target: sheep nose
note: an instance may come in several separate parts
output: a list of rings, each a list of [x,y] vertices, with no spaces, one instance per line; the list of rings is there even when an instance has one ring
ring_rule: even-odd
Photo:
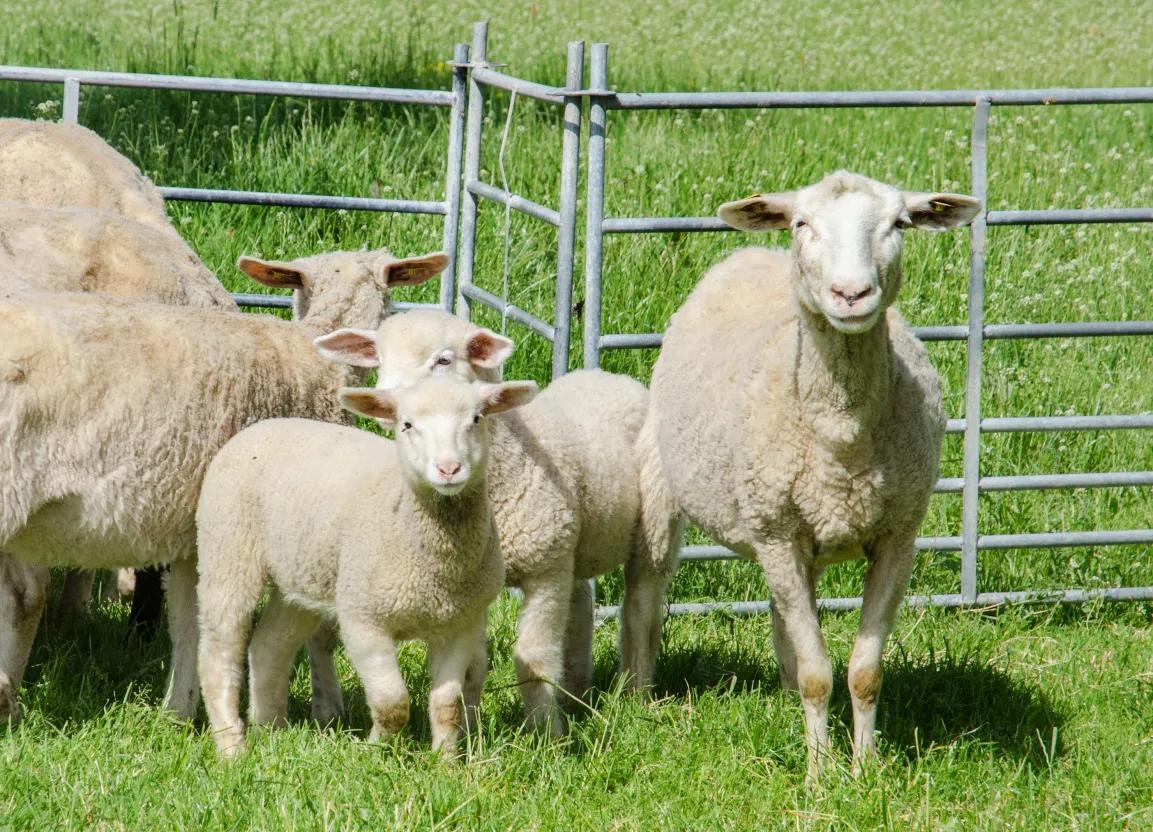
[[[856,285],[834,284],[831,287],[832,294],[845,301],[846,304],[851,307],[857,301],[871,295],[874,289],[873,285]]]
[[[438,472],[446,479],[450,479],[461,471],[462,463],[458,461],[437,463],[436,467]]]

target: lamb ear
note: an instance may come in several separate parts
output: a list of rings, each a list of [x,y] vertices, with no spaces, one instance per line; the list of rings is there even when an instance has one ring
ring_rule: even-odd
[[[526,404],[534,398],[539,391],[538,385],[532,381],[511,381],[498,384],[482,384],[480,390],[482,401],[481,413],[485,416],[510,410]]]
[[[513,354],[515,345],[512,340],[487,329],[480,329],[469,338],[466,345],[466,352],[469,363],[477,367],[492,369],[498,367]]]
[[[397,401],[394,395],[389,391],[370,388],[343,387],[338,392],[338,399],[344,408],[356,414],[376,419],[389,426],[395,425],[397,418]]]
[[[784,229],[790,227],[795,195],[794,191],[770,194],[759,194],[740,200],[723,204],[718,210],[718,216],[727,224],[738,229],[748,231],[764,231]]]
[[[390,286],[418,285],[440,274],[447,266],[449,262],[448,255],[443,252],[438,252],[421,256],[391,261],[383,266],[381,277],[386,285]]]
[[[905,205],[914,227],[931,230],[945,230],[966,225],[972,221],[981,210],[981,202],[972,196],[948,193],[930,193],[904,192]]]
[[[326,359],[343,364],[362,367],[378,367],[380,363],[375,330],[343,328],[315,338],[313,342],[319,354]]]
[[[290,262],[280,261],[266,261],[242,255],[237,262],[237,267],[249,277],[266,286],[274,288],[289,288],[296,289],[303,288],[303,272]]]

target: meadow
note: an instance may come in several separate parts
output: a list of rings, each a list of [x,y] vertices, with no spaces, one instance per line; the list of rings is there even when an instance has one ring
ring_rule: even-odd
[[[510,652],[516,601],[502,598],[492,618],[493,673],[486,688],[485,731],[466,766],[442,766],[429,755],[423,708],[415,711],[411,736],[390,747],[369,747],[354,738],[368,721],[352,669],[341,666],[351,713],[348,729],[318,732],[307,724],[307,668],[300,666],[294,691],[295,727],[259,740],[251,757],[227,768],[215,763],[209,738],[158,713],[167,645],[122,644],[124,606],[105,603],[88,623],[48,622],[37,643],[23,694],[29,718],[0,739],[0,827],[477,828],[1138,828],[1153,827],[1150,607],[1144,604],[905,612],[888,650],[879,765],[858,782],[838,769],[816,793],[803,789],[803,740],[799,703],[778,689],[767,618],[740,619],[721,613],[669,622],[653,705],[622,695],[614,685],[615,623],[598,628],[598,707],[575,721],[571,739],[553,746],[522,735]],[[657,3],[415,2],[167,3],[3,0],[2,63],[446,89],[452,43],[468,40],[471,21],[491,18],[490,58],[520,77],[560,84],[566,40],[609,41],[611,85],[620,90],[901,89],[1153,85],[1153,22],[1139,0],[1114,3],[948,0],[827,4]],[[446,112],[374,105],[86,87],[80,118],[139,164],[157,184],[442,199]],[[963,109],[610,114],[607,216],[711,215],[719,203],[754,192],[798,187],[840,166],[913,189],[968,190],[970,113]],[[1153,204],[1153,105],[995,108],[989,127],[989,208],[1138,207]],[[986,318],[989,323],[1153,319],[1149,272],[1153,227],[1137,224],[990,229]],[[982,408],[987,416],[1153,412],[1148,338],[992,342],[986,345]],[[442,228],[432,217],[169,203],[175,224],[230,289],[253,291],[232,265],[241,252],[284,259],[326,249],[385,245],[404,255],[439,249]],[[786,243],[785,237],[729,233],[609,237],[605,259],[605,332],[658,332],[707,266],[738,245]],[[980,510],[983,534],[1153,527],[1149,488],[986,494]],[[978,581],[982,590],[1150,585],[1149,546],[984,552]],[[1153,449],[1148,432],[999,434],[983,440],[983,475],[1150,469]],[[908,235],[901,309],[914,325],[962,324],[966,317],[968,234]],[[553,205],[559,183],[560,135],[556,112],[521,98],[513,116],[505,163],[512,190]],[[543,318],[551,315],[556,236],[534,220],[512,215],[509,299]],[[767,594],[757,568],[736,562],[683,566],[669,593],[674,601],[761,599]],[[856,614],[828,614],[824,620],[839,682],[832,706],[838,753],[847,762],[849,705],[842,681]],[[502,292],[504,213],[490,204],[482,211],[476,276],[485,289]],[[0,83],[0,116],[58,118],[58,86]],[[953,341],[928,347],[944,379],[949,416],[963,416],[964,346]],[[958,555],[923,553],[910,592],[957,592]],[[521,345],[507,374],[546,379],[549,357],[542,341],[509,325]],[[508,98],[493,94],[487,111],[484,180],[499,184],[495,156]],[[959,535],[960,498],[935,496],[923,534]],[[605,367],[647,379],[655,352],[607,353]],[[825,576],[822,595],[856,595],[862,570],[845,564]],[[426,692],[421,649],[403,654],[415,701]],[[941,475],[961,475],[961,439],[946,438]],[[607,603],[619,598],[620,580],[609,576],[598,589]],[[435,286],[397,296],[431,301]]]

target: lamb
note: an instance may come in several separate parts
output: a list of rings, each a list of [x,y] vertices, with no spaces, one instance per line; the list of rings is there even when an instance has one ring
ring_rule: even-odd
[[[847,672],[854,716],[853,763],[857,771],[875,749],[874,728],[884,645],[907,587],[914,560],[914,539],[936,481],[944,421],[938,375],[893,304],[901,284],[902,230],[912,227],[941,230],[967,224],[981,209],[978,201],[966,195],[910,193],[843,170],[796,192],[759,195],[723,205],[718,213],[728,224],[747,231],[792,228],[792,250],[741,249],[710,269],[670,322],[653,374],[650,408],[643,439],[660,462],[672,502],[705,531],[762,567],[772,595],[773,633],[782,686],[800,691],[805,713],[809,782],[815,782],[828,749],[827,707],[833,679],[817,616],[815,586],[826,566],[846,559],[868,558],[861,623]]]
[[[576,371],[556,380],[528,406],[492,421],[494,456],[489,471],[489,487],[508,583],[524,591],[514,655],[529,727],[560,735],[566,729],[555,689],[559,685],[576,696],[584,696],[591,684],[592,599],[587,580],[625,564],[630,575],[636,562],[664,562],[677,543],[669,539],[670,516],[655,524],[656,536],[641,521],[645,495],[635,444],[647,407],[647,390],[633,378],[596,371]],[[379,389],[402,389],[427,376],[443,374],[491,380],[513,346],[504,337],[438,310],[416,310],[388,318],[377,331],[345,329],[316,340],[321,355],[363,367],[378,366],[377,385]],[[648,667],[631,664],[632,652],[622,652],[622,669],[634,687],[648,684]],[[659,611],[633,603],[643,614],[656,615]]]
[[[86,295],[0,293],[0,457],[5,488],[0,493],[0,549],[16,558],[0,566],[0,670],[0,720],[18,717],[16,695],[44,599],[48,565],[112,567],[169,563],[169,615],[174,654],[165,706],[188,718],[195,714],[199,693],[195,671],[195,507],[203,472],[218,449],[245,426],[265,418],[296,416],[339,422],[345,418],[333,395],[356,376],[317,357],[310,339],[341,325],[375,326],[385,317],[390,286],[418,284],[438,274],[448,262],[444,253],[399,260],[383,250],[327,254],[288,262],[240,258],[247,274],[272,285],[294,286],[300,321],[211,309],[190,309]]]
[[[485,671],[485,610],[503,585],[503,569],[485,485],[489,440],[488,416],[522,406],[536,393],[536,383],[470,384],[453,377],[435,377],[398,391],[346,388],[338,395],[343,406],[398,429],[395,442],[355,429],[299,419],[276,419],[259,423],[239,433],[217,455],[206,473],[197,514],[200,616],[199,666],[210,724],[221,756],[231,757],[245,750],[244,728],[238,705],[246,641],[263,586],[269,578],[274,588],[250,647],[250,714],[254,724],[284,724],[293,657],[324,615],[336,617],[350,658],[363,683],[372,718],[370,741],[393,735],[409,722],[409,700],[396,658],[396,642],[418,638],[427,641],[432,682],[429,703],[433,750],[455,753],[460,730],[478,704]]]
[[[0,120],[0,200],[46,207],[88,207],[118,214],[171,236],[179,236],[169,221],[161,193],[134,164],[92,131],[80,125],[7,118]]]

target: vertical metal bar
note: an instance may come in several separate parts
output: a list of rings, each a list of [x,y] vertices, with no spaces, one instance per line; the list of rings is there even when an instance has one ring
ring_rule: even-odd
[[[62,114],[62,122],[77,124],[79,117],[80,89],[80,80],[75,77],[67,77],[64,82]]]
[[[449,258],[449,264],[441,276],[439,301],[442,308],[451,313],[455,299],[455,278],[457,254],[457,242],[459,229],[464,126],[467,88],[469,47],[465,44],[458,44],[454,47],[451,91],[454,98],[450,113],[446,169],[445,207],[443,247]]]
[[[558,231],[556,296],[555,300],[552,378],[557,378],[568,371],[571,336],[571,313],[575,259],[575,243],[580,157],[580,142],[582,98],[578,96],[565,96],[560,193],[558,210],[560,215]],[[566,90],[582,90],[584,73],[584,41],[568,43]]]
[[[590,100],[587,197],[586,202],[586,241],[583,366],[587,368],[599,367],[602,316],[604,187],[605,173],[605,139],[607,111],[600,98],[593,96]],[[594,43],[591,52],[589,87],[596,92],[607,88],[607,69],[608,47],[607,43]]]
[[[456,276],[457,292],[457,313],[471,319],[471,301],[463,294],[463,288],[473,284],[476,246],[476,224],[480,198],[469,192],[469,185],[477,181],[479,176],[484,104],[484,89],[470,74],[468,90],[462,189],[462,204],[460,234]],[[469,63],[474,67],[485,63],[487,59],[487,20],[474,24]]]
[[[982,202],[982,209],[971,226],[970,273],[968,295],[968,333],[965,402],[965,427],[963,457],[963,508],[962,531],[961,594],[963,603],[975,603],[977,595],[978,552],[977,548],[981,433],[980,426],[983,347],[987,193],[987,139],[990,102],[988,98],[978,98],[973,117],[971,145],[971,175],[973,195]]]

